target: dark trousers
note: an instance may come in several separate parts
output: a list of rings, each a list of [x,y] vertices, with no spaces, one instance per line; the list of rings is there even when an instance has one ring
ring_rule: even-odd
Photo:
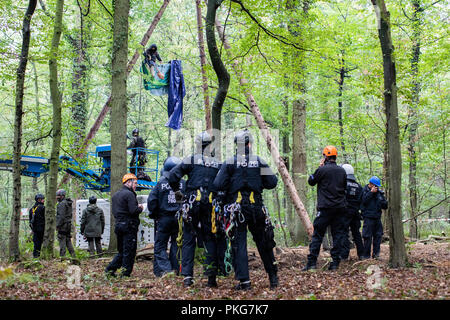
[[[192,222],[190,223],[183,222],[183,238],[181,275],[193,277],[193,275],[195,252],[196,245],[200,237],[202,241],[205,251],[204,264],[206,267],[205,273],[209,276],[216,276],[218,273],[219,260],[218,245],[218,239],[211,231],[211,217],[212,205],[209,203],[195,202],[189,214],[192,216]]]
[[[178,270],[177,252],[178,248],[176,241],[178,233],[178,222],[174,216],[164,215],[157,219],[155,226],[155,236],[153,270],[155,275],[159,277],[168,272]],[[171,244],[168,256],[167,252],[167,247],[170,239]]]
[[[342,237],[342,251],[341,255],[342,259],[346,259],[349,257],[350,247],[351,244],[349,240],[348,234],[348,230],[350,229],[357,251],[358,257],[362,257],[364,248],[363,243],[360,231],[361,224],[359,214],[357,211],[347,210],[343,217],[343,227],[344,233]]]
[[[34,246],[33,251],[33,256],[34,258],[38,258],[40,255],[40,253],[43,241],[44,235],[44,230],[39,230],[37,231],[33,231],[33,242]]]
[[[87,237],[89,252],[92,255],[96,254],[94,253],[100,254],[102,253],[101,238],[102,237]],[[95,250],[94,247],[94,242],[95,244]]]
[[[364,243],[363,257],[370,258],[371,248],[373,244],[373,248],[372,257],[378,257],[380,252],[380,247],[382,239],[383,232],[383,228],[382,223],[380,218],[364,218],[364,222],[362,234],[363,239]]]
[[[250,280],[248,266],[247,237],[247,228],[251,233],[264,266],[266,272],[270,275],[277,274],[277,266],[275,263],[275,257],[273,252],[273,248],[267,245],[264,235],[265,229],[265,216],[262,210],[262,205],[252,204],[241,204],[241,215],[237,217],[238,223],[234,239],[232,240],[233,258],[233,266],[235,270],[235,277],[237,280],[244,281]]]
[[[61,233],[59,232],[57,237],[58,237],[60,249],[60,256],[62,257],[66,255],[66,247],[72,257],[76,256],[75,255],[75,253],[71,240],[71,234],[69,233]]]
[[[313,223],[314,231],[312,236],[312,240],[309,247],[308,262],[312,263],[316,263],[318,257],[320,252],[320,248],[326,231],[328,226],[330,225],[333,242],[333,246],[330,253],[334,263],[340,263],[341,246],[343,233],[343,217],[345,213],[345,208],[328,208],[326,209],[320,209]]]
[[[117,269],[122,268],[125,270],[122,273],[123,276],[130,276],[132,272],[135,260],[136,253],[137,247],[137,228],[130,228],[127,223],[119,222],[121,223],[116,223],[115,229],[115,233],[117,237],[117,246],[118,252],[111,262],[106,268],[106,272],[114,273]]]

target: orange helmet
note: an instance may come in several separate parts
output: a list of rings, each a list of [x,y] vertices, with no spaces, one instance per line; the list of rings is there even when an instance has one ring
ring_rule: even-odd
[[[128,173],[124,175],[122,181],[123,184],[127,182],[127,181],[131,179],[136,179],[137,181],[137,177],[134,174],[130,173]]]
[[[333,146],[326,146],[323,151],[323,155],[326,156],[337,156],[337,149]]]

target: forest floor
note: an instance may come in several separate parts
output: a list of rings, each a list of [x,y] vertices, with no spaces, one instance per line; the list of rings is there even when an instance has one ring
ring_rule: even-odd
[[[249,299],[268,300],[286,299],[321,300],[412,299],[437,300],[450,300],[450,242],[443,243],[416,243],[407,245],[409,267],[398,269],[388,268],[389,248],[387,244],[382,244],[380,259],[360,261],[356,259],[355,249],[351,250],[350,260],[342,262],[339,269],[333,272],[327,270],[330,259],[329,253],[322,251],[318,262],[318,270],[306,272],[299,271],[305,265],[308,247],[290,248],[276,248],[276,254],[279,270],[279,287],[274,290],[269,290],[269,281],[256,250],[250,248],[249,261],[252,290],[242,292],[232,289],[236,283],[232,276],[218,278],[218,288],[206,288],[207,278],[198,276],[192,287],[185,289],[182,284],[183,277],[175,275],[157,279],[152,273],[152,260],[137,260],[130,279],[106,278],[103,272],[111,257],[81,260],[80,286],[70,289],[68,283],[70,262],[58,259],[38,262],[28,261],[12,264],[0,264],[3,270],[10,268],[13,273],[7,278],[0,281],[0,300],[17,299],[51,299],[102,300],[106,299],[135,300],[143,299],[162,300],[230,299],[235,300]],[[196,265],[195,274],[199,276],[202,272],[201,265]]]

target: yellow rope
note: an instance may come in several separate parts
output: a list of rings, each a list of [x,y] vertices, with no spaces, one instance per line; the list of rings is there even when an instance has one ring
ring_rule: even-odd
[[[180,212],[178,220],[178,235],[176,239],[177,247],[178,245],[177,252],[177,256],[180,267],[181,270],[182,251],[183,233],[183,220],[181,212]]]
[[[216,234],[217,230],[216,223],[216,221],[215,206],[212,206],[211,219],[212,227],[211,232],[214,234]]]

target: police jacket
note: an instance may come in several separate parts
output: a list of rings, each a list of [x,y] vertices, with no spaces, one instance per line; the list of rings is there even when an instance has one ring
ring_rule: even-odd
[[[346,207],[346,196],[345,194],[347,186],[347,177],[345,170],[334,162],[327,161],[324,165],[320,167],[309,177],[308,182],[311,186],[317,185],[317,209],[336,208],[342,208]]]
[[[83,210],[80,229],[81,233],[82,234],[87,237],[101,237],[103,233],[105,225],[105,220],[103,210],[95,204],[88,204],[87,208]]]
[[[168,179],[170,186],[174,192],[180,190],[180,181],[183,176],[187,174],[188,178],[186,181],[186,193],[191,193],[200,190],[204,194],[209,195],[210,192],[217,192],[213,185],[214,180],[221,166],[221,164],[214,158],[205,156],[201,154],[196,154],[186,158],[169,172]]]
[[[379,190],[375,193],[371,192],[371,190],[367,184],[363,189],[362,202],[361,211],[362,209],[362,214],[364,218],[369,218],[376,219],[381,218],[382,209],[388,209],[388,203],[384,196],[384,192]]]
[[[30,226],[33,232],[44,232],[45,226],[45,207],[42,203],[36,202],[33,206],[29,211],[29,218]]]
[[[73,201],[69,198],[64,198],[62,201],[57,204],[56,215],[56,229],[59,233],[70,234],[72,225],[72,205]]]
[[[347,175],[347,183],[346,194],[347,208],[350,213],[357,213],[360,209],[362,198],[362,190],[363,190],[360,184],[356,182],[355,176],[351,175]]]
[[[175,193],[170,186],[168,180],[169,172],[163,171],[162,175],[155,187],[151,191],[147,199],[147,207],[149,211],[149,216],[151,219],[155,219],[163,215],[168,215],[173,216],[180,208],[182,204],[176,202],[175,197]],[[183,193],[185,190],[185,182],[182,178],[179,183],[179,188]]]
[[[118,190],[111,198],[112,206],[112,212],[115,219],[115,223],[127,223],[129,226],[137,229],[140,223],[139,215],[142,211],[142,208],[138,206],[137,196],[135,192],[131,189],[123,185],[122,189]]]
[[[226,202],[230,203],[236,201],[237,195],[239,191],[245,196],[248,196],[253,191],[255,201],[262,203],[262,195],[263,189],[272,189],[276,187],[278,179],[265,161],[259,157],[248,152],[243,155],[236,155],[233,157],[226,160],[214,181],[214,186],[216,190],[225,191],[226,195]]]

